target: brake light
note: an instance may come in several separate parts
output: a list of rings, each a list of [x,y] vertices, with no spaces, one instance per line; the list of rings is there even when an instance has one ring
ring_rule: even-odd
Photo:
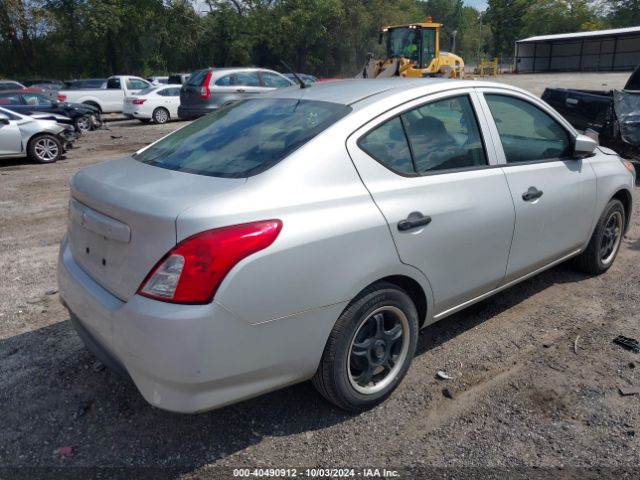
[[[147,100],[145,99],[134,99],[132,102],[132,104],[137,105],[142,105]]]
[[[64,102],[66,100],[67,96],[62,94],[58,94],[57,96],[57,100],[60,102]]]
[[[209,86],[210,81],[212,77],[213,73],[212,71],[209,71],[206,75],[203,81],[203,83],[200,90],[200,97],[206,99],[210,98],[211,94]]]
[[[219,286],[232,268],[245,258],[270,246],[277,239],[283,224],[280,220],[266,220],[205,231],[183,240],[158,263],[142,283],[138,291],[139,294],[154,299],[174,303],[197,304],[209,303],[213,298]]]

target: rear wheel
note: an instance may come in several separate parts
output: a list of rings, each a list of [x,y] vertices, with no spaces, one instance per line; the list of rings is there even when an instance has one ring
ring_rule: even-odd
[[[29,142],[28,147],[28,154],[29,158],[38,163],[52,163],[58,160],[62,156],[63,150],[61,143],[56,137],[48,134],[44,134],[36,137]]]
[[[382,402],[393,392],[407,372],[416,349],[418,333],[418,318],[415,306],[406,292],[391,284],[379,283],[362,292],[343,313],[336,323],[326,344],[320,365],[312,381],[317,390],[328,400],[343,409],[356,412],[368,409]]]
[[[153,115],[153,121],[157,124],[163,124],[168,122],[170,118],[169,112],[165,108],[159,107],[154,110]]]
[[[624,231],[625,221],[625,211],[623,205],[619,200],[613,199],[607,205],[597,225],[586,249],[574,261],[574,265],[580,270],[586,273],[597,275],[603,273],[609,269],[613,263],[618,253],[621,243]]]

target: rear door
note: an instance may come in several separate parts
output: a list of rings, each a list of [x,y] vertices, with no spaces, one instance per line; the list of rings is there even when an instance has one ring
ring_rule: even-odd
[[[349,153],[364,183],[388,223],[402,262],[416,267],[428,277],[434,296],[434,314],[436,318],[443,316],[462,304],[497,287],[504,278],[514,223],[514,207],[504,173],[497,165],[497,159],[490,140],[485,142],[480,131],[486,130],[486,120],[478,113],[477,97],[472,90],[464,90],[459,93],[434,95],[393,110],[353,134],[347,142]]]
[[[160,102],[169,112],[171,118],[177,118],[177,110],[180,103],[179,97],[180,95],[180,87],[174,86],[161,89],[156,94],[161,98]]]
[[[515,228],[505,283],[509,282],[578,251],[589,237],[595,213],[596,189],[596,177],[588,159],[577,159],[572,156],[574,139],[571,131],[543,103],[536,103],[526,96],[501,90],[483,89],[483,107],[489,121],[494,142],[513,197],[516,214]]]

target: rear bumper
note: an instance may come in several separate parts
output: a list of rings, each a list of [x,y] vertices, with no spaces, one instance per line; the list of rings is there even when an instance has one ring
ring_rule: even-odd
[[[139,111],[139,109],[135,108],[136,106],[125,104],[123,109],[123,113],[127,118],[134,119],[150,119],[152,114],[148,113]]]
[[[75,261],[65,237],[61,246],[58,265],[58,281],[61,298],[71,314],[72,322],[89,349],[107,365],[125,370],[147,401],[156,407],[180,413],[194,413],[215,408],[308,379],[315,373],[330,330],[345,305],[338,304],[259,324],[252,324],[238,318],[215,301],[207,305],[179,305],[156,301],[137,295],[125,302],[113,296],[85,273]]]
[[[205,106],[183,105],[178,106],[178,116],[180,119],[187,120],[195,119],[203,116],[216,110],[218,108],[214,106]]]

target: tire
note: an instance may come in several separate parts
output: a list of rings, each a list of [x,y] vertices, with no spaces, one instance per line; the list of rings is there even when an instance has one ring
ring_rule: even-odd
[[[91,123],[92,123],[91,128],[91,130],[95,130],[99,129],[103,126],[103,122],[102,121],[101,116],[98,112],[94,114],[90,115]]]
[[[607,271],[613,263],[618,253],[624,232],[625,220],[625,211],[623,205],[619,200],[613,199],[607,205],[597,224],[587,247],[581,254],[574,259],[574,266],[579,270],[585,273],[593,275],[598,275]]]
[[[55,136],[47,134],[43,134],[37,136],[30,140],[27,150],[29,158],[36,163],[53,163],[60,159],[63,152],[63,148],[61,142]]]
[[[167,109],[166,109],[162,107],[157,107],[153,112],[152,116],[154,123],[159,124],[163,124],[167,123],[170,119],[170,115]]]
[[[77,117],[74,121],[74,126],[76,131],[82,133],[88,132],[92,129],[93,125],[93,121],[90,115],[84,115]]]
[[[338,319],[327,341],[318,370],[312,380],[314,387],[330,402],[347,411],[360,412],[378,405],[390,396],[407,372],[416,350],[418,335],[418,317],[416,307],[406,292],[392,284],[381,282],[368,288],[356,297]],[[394,329],[400,333],[390,334]]]
[[[101,106],[96,103],[92,101],[87,101],[82,103],[85,105],[89,105],[88,106],[94,107],[100,112],[98,113],[102,113],[102,111]]]

